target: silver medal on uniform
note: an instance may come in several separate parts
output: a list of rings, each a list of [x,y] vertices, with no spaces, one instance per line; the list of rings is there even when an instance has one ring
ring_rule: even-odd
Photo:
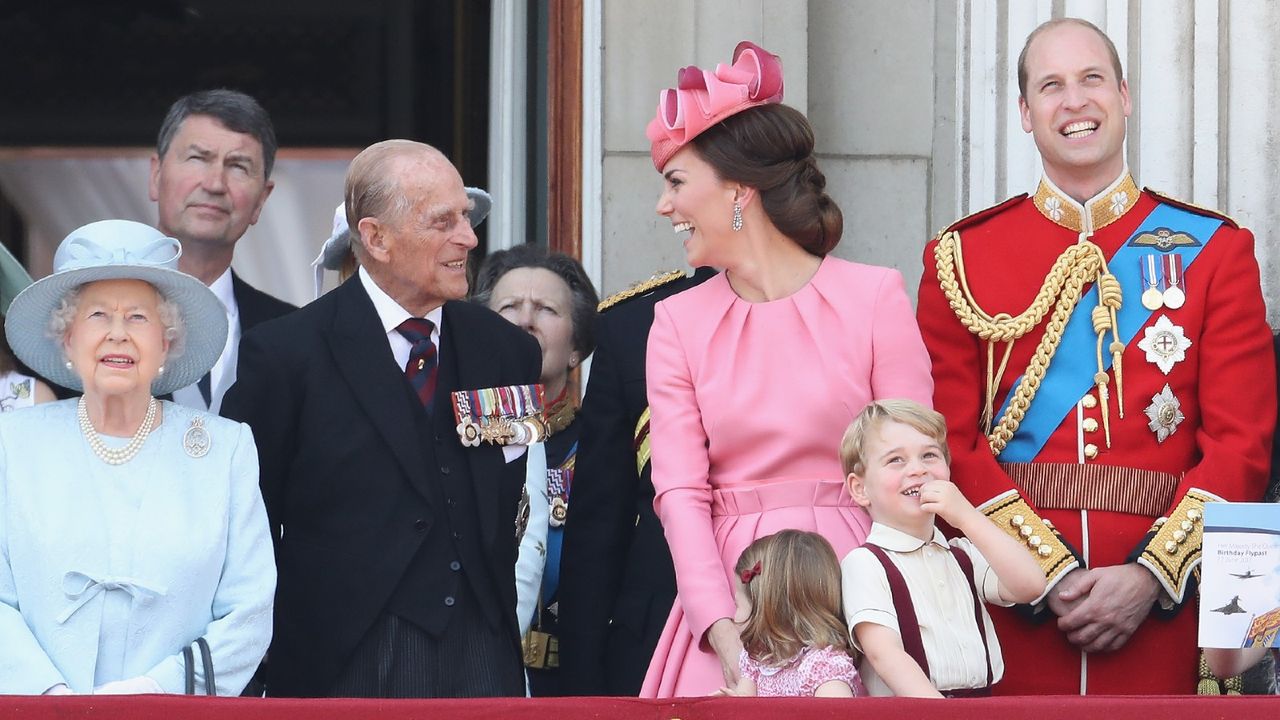
[[[1154,325],[1145,329],[1143,339],[1137,344],[1146,354],[1146,360],[1156,365],[1167,376],[1176,364],[1186,359],[1186,352],[1193,344],[1186,336],[1182,327],[1173,324],[1166,315],[1161,315]]]

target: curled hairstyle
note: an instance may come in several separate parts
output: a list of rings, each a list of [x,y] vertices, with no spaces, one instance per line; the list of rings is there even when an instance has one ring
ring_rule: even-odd
[[[891,422],[908,426],[938,443],[945,462],[950,466],[951,458],[946,438],[946,421],[941,414],[912,400],[906,399],[889,399],[870,402],[847,428],[840,443],[840,457],[844,473],[862,476],[866,470],[866,453],[870,438],[886,424]]]
[[[560,278],[569,287],[571,299],[571,321],[573,325],[573,347],[583,359],[592,353],[595,347],[594,329],[599,301],[598,295],[583,267],[576,259],[561,253],[549,253],[541,247],[531,244],[522,244],[509,249],[492,253],[485,259],[477,275],[471,301],[490,307],[494,288],[502,277],[512,270],[523,268],[538,268],[548,270]]]
[[[802,113],[786,105],[771,104],[751,108],[725,119],[696,137],[691,144],[722,180],[739,183],[757,190],[763,210],[776,228],[811,254],[821,257],[830,252],[840,241],[843,229],[843,215],[835,201],[825,192],[826,180],[814,156],[815,141],[811,126]]]
[[[1028,36],[1018,57],[1017,66],[1018,85],[1021,98],[1026,99],[1027,93],[1028,72],[1026,62],[1029,50],[1034,40],[1043,33],[1054,28],[1065,25],[1077,25],[1091,30],[1101,38],[1108,52],[1115,75],[1117,86],[1124,78],[1122,66],[1117,49],[1111,39],[1102,30],[1092,23],[1084,19],[1071,17],[1063,17],[1049,20],[1036,27]]]
[[[179,305],[165,296],[159,289],[152,286],[158,297],[157,311],[163,330],[163,337],[170,343],[167,355],[169,359],[175,359],[181,355],[185,349],[186,327]],[[83,285],[69,291],[60,298],[57,307],[52,311],[46,331],[48,337],[61,342],[74,323]]]
[[[157,153],[162,158],[166,155],[179,128],[188,117],[195,115],[211,116],[227,129],[233,132],[247,134],[255,138],[262,146],[264,169],[264,178],[270,178],[278,146],[272,122],[264,108],[252,97],[244,93],[227,89],[216,89],[195,92],[180,98],[171,105],[162,123],[157,140]]]
[[[758,562],[761,570],[743,586],[751,604],[751,610],[741,630],[741,638],[745,649],[752,658],[764,664],[779,664],[792,658],[806,647],[832,647],[849,654],[851,647],[848,632],[841,617],[841,577],[839,564],[831,545],[819,534],[797,530],[784,530],[755,540],[743,551],[735,567],[735,574],[739,577]]]

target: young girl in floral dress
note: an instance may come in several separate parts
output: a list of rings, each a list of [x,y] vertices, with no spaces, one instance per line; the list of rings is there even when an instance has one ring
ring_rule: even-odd
[[[740,680],[734,688],[722,688],[718,694],[728,695],[848,697],[866,695],[850,652],[849,636],[841,618],[840,566],[830,544],[817,533],[795,530],[786,530],[754,540],[742,553],[736,566],[736,622],[740,624],[743,649],[739,659]]]

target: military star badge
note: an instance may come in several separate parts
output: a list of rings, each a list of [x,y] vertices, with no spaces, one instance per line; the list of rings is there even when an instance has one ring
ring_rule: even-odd
[[[1185,418],[1180,409],[1180,402],[1172,392],[1170,387],[1167,383],[1161,392],[1152,396],[1152,403],[1143,410],[1149,419],[1149,429],[1155,433],[1158,442],[1162,443],[1175,432],[1178,426]]]
[[[1186,360],[1186,351],[1193,344],[1185,335],[1183,328],[1172,323],[1166,315],[1161,315],[1154,325],[1144,330],[1145,336],[1137,345],[1146,353],[1146,360],[1158,366],[1164,375],[1168,375],[1176,363]]]

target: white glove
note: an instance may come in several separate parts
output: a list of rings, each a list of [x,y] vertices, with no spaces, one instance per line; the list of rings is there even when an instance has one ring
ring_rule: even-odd
[[[64,683],[58,683],[48,689],[41,694],[49,696],[60,695],[74,695],[75,693]]]
[[[132,678],[109,682],[94,689],[94,694],[111,695],[140,694],[155,694],[162,693],[163,689],[150,677],[143,675]]]

